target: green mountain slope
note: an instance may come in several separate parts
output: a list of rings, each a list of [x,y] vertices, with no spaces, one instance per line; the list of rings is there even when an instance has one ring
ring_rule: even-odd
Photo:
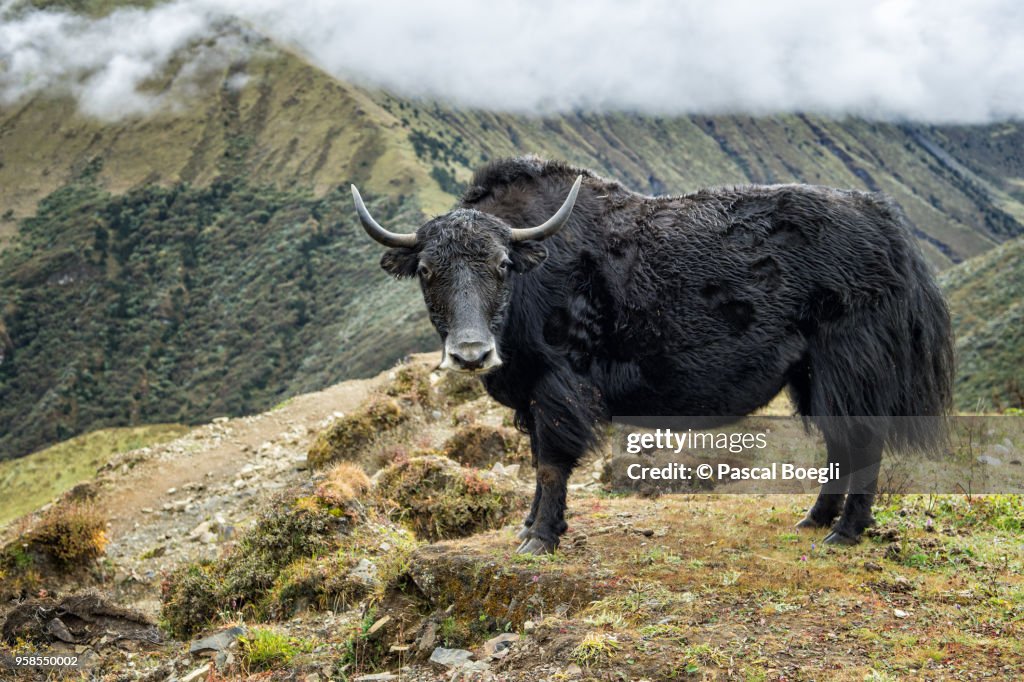
[[[995,144],[974,158],[979,141],[1018,135],[1016,126],[969,132],[806,116],[657,118],[623,114],[576,114],[538,119],[459,110],[370,91],[336,81],[288,52],[267,48],[257,59],[235,64],[180,107],[113,124],[84,119],[67,99],[40,96],[0,111],[0,244],[8,240],[0,256],[0,458],[18,456],[45,444],[95,427],[152,422],[186,422],[265,409],[289,394],[379,370],[407,352],[434,345],[415,286],[389,281],[376,265],[380,253],[354,222],[346,184],[357,181],[376,213],[396,229],[412,229],[427,215],[447,210],[474,167],[491,158],[529,152],[585,164],[647,193],[681,193],[709,184],[799,181],[887,191],[903,205],[931,259],[939,268],[981,253],[1022,231],[1021,167],[1012,147]]]
[[[981,411],[1011,407],[1024,408],[1024,291],[1024,238],[1018,238],[943,273],[941,281],[949,302],[957,335],[957,402],[960,409]]]

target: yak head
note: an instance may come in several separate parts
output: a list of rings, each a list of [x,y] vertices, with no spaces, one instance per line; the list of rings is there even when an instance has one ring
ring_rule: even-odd
[[[388,231],[377,223],[369,213],[353,184],[352,193],[361,224],[370,237],[389,248],[380,261],[384,270],[399,278],[418,277],[430,318],[443,343],[441,368],[470,373],[484,373],[501,366],[496,340],[502,328],[512,289],[512,278],[537,266],[545,259],[547,252],[540,242],[558,232],[566,223],[573,209],[581,182],[581,176],[576,181],[563,204],[551,218],[536,227],[516,228],[493,215],[470,209],[457,209],[424,224],[415,233],[401,234]]]

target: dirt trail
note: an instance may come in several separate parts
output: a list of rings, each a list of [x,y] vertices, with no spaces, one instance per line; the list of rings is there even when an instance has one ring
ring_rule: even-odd
[[[304,453],[315,435],[317,426],[332,415],[351,411],[365,399],[371,387],[381,382],[386,373],[372,379],[348,381],[317,392],[294,397],[278,409],[262,414],[218,421],[195,429],[182,439],[150,449],[145,458],[133,465],[121,464],[130,468],[125,475],[107,477],[98,500],[110,516],[112,536],[116,536],[137,522],[143,509],[158,508],[167,501],[167,489],[227,480],[237,480],[238,474],[255,453],[277,445],[287,454],[297,459]]]

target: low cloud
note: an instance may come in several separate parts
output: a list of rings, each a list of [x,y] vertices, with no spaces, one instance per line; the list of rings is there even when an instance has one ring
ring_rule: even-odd
[[[907,0],[855,3],[825,3],[815,0],[676,2],[669,0],[524,1],[497,5],[459,0],[442,4],[393,0],[365,3],[304,0],[177,0],[148,9],[124,9],[97,20],[54,11],[19,12],[0,4],[0,101],[8,105],[38,92],[63,91],[74,95],[84,113],[107,119],[140,114],[179,101],[161,83],[172,64],[185,87],[255,48],[242,26],[307,56],[311,62],[337,77],[405,95],[440,99],[463,106],[523,113],[547,113],[577,109],[638,111],[651,114],[808,112],[936,122],[980,123],[1024,116],[1024,5],[1014,0],[962,2]],[[173,60],[188,53],[185,66]]]

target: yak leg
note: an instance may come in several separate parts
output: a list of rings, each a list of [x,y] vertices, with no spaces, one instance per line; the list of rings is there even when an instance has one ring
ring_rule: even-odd
[[[538,511],[542,495],[542,487],[538,478],[535,488],[535,491],[530,510],[523,523],[523,527],[516,535],[517,539],[524,540],[528,537],[530,528],[534,524]],[[531,425],[529,433],[531,452],[531,464],[536,472],[538,464],[538,453],[537,440],[535,436],[535,430],[532,425],[532,420],[528,417],[527,423]]]
[[[535,512],[531,512],[532,522],[523,533],[523,541],[516,552],[533,554],[552,553],[557,548],[561,535],[568,529],[565,520],[567,485],[570,474],[585,452],[596,443],[596,434],[594,426],[602,417],[593,387],[580,382],[578,377],[552,374],[537,384],[535,395],[540,396],[531,405],[530,423],[531,442],[536,458],[537,491],[540,495],[535,497]]]
[[[529,532],[534,523],[537,516],[542,496],[542,486],[538,475],[534,496],[529,514],[524,520],[522,529],[518,532],[516,537],[521,540],[525,540],[529,536]]]
[[[567,483],[571,468],[543,462],[537,468],[537,481],[541,494],[536,518],[525,534],[524,540],[516,551],[523,554],[536,554],[553,553],[558,545],[560,537],[568,527],[564,519],[566,507]]]
[[[882,458],[883,438],[877,433],[867,430],[859,434],[851,451],[849,486],[848,493],[842,514],[829,535],[823,541],[828,544],[852,545],[859,542],[862,531],[874,524],[871,508],[875,497]]]
[[[850,465],[849,450],[842,440],[826,434],[825,438],[828,462],[829,465],[836,464],[840,473],[840,477],[836,479],[830,479],[822,485],[816,501],[803,519],[796,524],[796,528],[825,528],[830,527],[842,508],[844,497],[849,483]]]

